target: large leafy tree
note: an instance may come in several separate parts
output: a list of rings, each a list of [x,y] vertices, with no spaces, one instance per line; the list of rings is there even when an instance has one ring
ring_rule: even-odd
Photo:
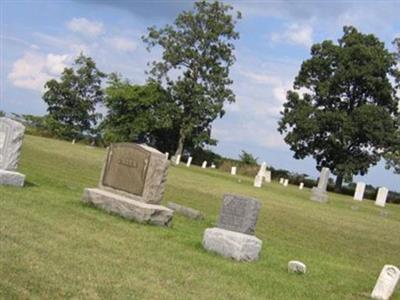
[[[162,49],[162,60],[152,62],[150,76],[164,85],[171,96],[177,109],[174,116],[174,129],[177,130],[176,154],[181,154],[185,146],[188,142],[201,144],[210,141],[209,134],[213,120],[224,115],[223,106],[225,102],[231,103],[235,100],[234,93],[229,87],[233,81],[229,78],[229,71],[235,59],[233,52],[234,48],[232,41],[239,38],[239,34],[235,30],[235,25],[241,13],[231,14],[232,7],[219,2],[200,1],[195,3],[193,11],[185,11],[178,16],[173,24],[160,28],[152,27],[148,29],[148,35],[143,37],[143,41],[148,44],[148,49],[158,46]]]
[[[400,174],[400,116],[397,117],[397,122],[399,126],[399,130],[396,132],[397,136],[394,142],[386,149],[385,148],[385,152],[384,156],[386,160],[386,168],[388,169],[392,168],[396,174]],[[395,55],[399,66],[400,62],[400,37],[394,40],[393,43],[396,48],[396,52]],[[396,83],[397,85],[397,90],[400,90],[400,83],[398,79]]]
[[[45,85],[46,90],[43,96],[43,100],[47,103],[49,118],[48,123],[51,131],[59,137],[74,139],[86,133],[90,133],[98,121],[99,115],[96,111],[96,105],[103,101],[103,92],[101,86],[102,80],[105,76],[104,72],[99,71],[93,59],[82,54],[80,54],[76,59],[73,67],[64,69],[59,80],[53,79],[49,80]]]
[[[370,166],[375,165],[382,156],[382,150],[392,144],[395,137],[398,98],[393,80],[398,78],[395,55],[389,52],[378,38],[371,34],[362,34],[353,27],[344,27],[344,35],[336,44],[328,40],[312,46],[311,51],[311,58],[303,62],[300,70],[294,82],[294,90],[288,91],[287,98],[279,125],[279,131],[285,135],[285,141],[294,153],[295,159],[302,159],[310,155],[316,160],[317,168],[327,167],[337,176],[335,189],[340,190],[344,178],[357,174],[365,174]],[[300,95],[300,88],[305,92]]]
[[[127,80],[122,80],[117,74],[110,74],[109,81],[105,93],[104,103],[108,111],[107,115],[101,125],[105,140],[108,142],[116,142],[129,141],[144,142],[150,144],[156,145],[160,130],[164,132],[172,127],[172,118],[175,108],[168,93],[155,81],[150,82],[145,85],[133,85]],[[168,139],[167,135],[164,139]]]

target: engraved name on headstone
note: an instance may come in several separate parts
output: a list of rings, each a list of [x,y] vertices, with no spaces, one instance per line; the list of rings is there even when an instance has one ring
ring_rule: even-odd
[[[224,229],[239,232],[241,233],[254,235],[257,221],[261,204],[258,200],[252,198],[229,194],[225,194],[223,201],[218,224],[218,227]]]
[[[400,281],[400,270],[396,266],[390,265],[385,265],[382,270],[379,276],[375,286],[371,294],[371,299],[387,300],[391,297],[397,286]]]
[[[109,149],[100,182],[100,187],[106,189],[122,194],[126,196],[135,198],[139,197],[140,201],[151,203],[159,203],[162,199],[168,166],[168,162],[165,156],[153,148],[147,146],[130,143],[121,143],[117,144],[112,144]]]

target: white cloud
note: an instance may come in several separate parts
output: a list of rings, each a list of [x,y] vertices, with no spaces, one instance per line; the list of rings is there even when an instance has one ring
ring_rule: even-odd
[[[95,37],[99,36],[103,31],[103,27],[104,27],[102,22],[92,21],[90,21],[85,18],[74,18],[68,22],[67,25],[68,29],[74,32],[82,34],[86,36]]]
[[[307,48],[311,46],[313,42],[312,36],[313,34],[313,29],[311,25],[307,24],[300,25],[296,23],[288,26],[285,31],[277,33],[273,33],[271,36],[272,41],[277,42],[289,43],[303,46],[307,47]]]
[[[131,52],[137,49],[137,44],[132,40],[128,38],[122,37],[113,37],[111,38],[107,38],[106,41],[109,46],[119,51],[126,52]]]
[[[43,91],[45,82],[51,78],[58,77],[63,70],[67,65],[69,57],[68,55],[59,55],[50,53],[46,55],[37,53],[26,52],[23,57],[14,62],[11,72],[8,74],[8,78],[14,86],[27,89],[35,90],[41,92]]]

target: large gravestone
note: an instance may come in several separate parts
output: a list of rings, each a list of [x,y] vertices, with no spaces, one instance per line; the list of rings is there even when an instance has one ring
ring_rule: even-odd
[[[23,140],[25,128],[22,124],[18,122],[1,116],[0,121],[0,185],[11,185],[20,187],[24,185],[25,179],[25,175],[22,174],[16,171],[17,169]]]
[[[323,203],[328,201],[327,188],[330,172],[331,171],[327,168],[322,168],[318,182],[318,183],[317,187],[313,187],[312,190],[311,196],[311,200]]]
[[[217,228],[209,228],[204,231],[203,244],[204,248],[210,251],[215,252],[223,256],[232,258],[241,261],[250,261],[258,259],[262,244],[261,240],[254,236],[255,229],[261,204],[258,200],[251,198],[236,195],[226,194],[224,197]]]
[[[116,213],[124,217],[135,220],[141,223],[149,223],[159,225],[168,226],[172,220],[173,211],[168,208],[158,205],[162,200],[164,191],[168,167],[168,161],[165,155],[153,148],[143,145],[128,143],[122,143],[118,144],[113,144],[109,147],[105,163],[102,171],[99,188],[85,189],[82,199],[83,202],[91,203],[108,211]]]

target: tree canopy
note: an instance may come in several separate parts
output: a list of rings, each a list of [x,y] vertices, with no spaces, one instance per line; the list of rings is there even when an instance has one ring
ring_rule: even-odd
[[[101,126],[106,142],[122,142],[133,141],[151,144],[157,143],[157,132],[172,127],[172,116],[175,108],[168,93],[156,82],[152,81],[145,85],[133,85],[127,80],[122,80],[117,74],[111,74],[109,80],[105,93],[104,105],[108,109],[108,113]]]
[[[80,54],[76,59],[73,67],[64,69],[59,80],[53,79],[49,80],[45,85],[46,90],[43,96],[43,100],[47,103],[49,116],[48,123],[50,130],[58,137],[74,139],[86,132],[90,132],[97,123],[99,115],[96,111],[96,105],[103,101],[103,91],[101,87],[102,80],[106,75],[98,70],[93,59],[82,54]]]
[[[310,155],[316,160],[317,168],[328,167],[337,177],[336,186],[338,190],[341,186],[343,178],[358,174],[364,175],[370,166],[374,165],[380,160],[383,150],[394,142],[397,125],[395,120],[398,114],[398,99],[395,83],[399,77],[399,72],[396,66],[396,57],[385,48],[384,43],[372,34],[363,34],[353,27],[344,27],[344,33],[337,43],[327,40],[312,46],[311,51],[311,58],[303,62],[294,83],[294,89],[287,92],[287,97],[279,124],[278,130],[285,135],[285,141],[293,152],[296,159],[302,159]]]
[[[233,102],[235,98],[233,91],[228,87],[233,83],[229,76],[229,71],[235,60],[233,52],[234,48],[232,41],[239,38],[239,33],[235,31],[236,21],[241,17],[240,13],[231,15],[232,7],[219,2],[200,1],[195,3],[193,11],[185,11],[178,16],[173,24],[160,28],[152,27],[148,29],[148,35],[143,37],[143,41],[147,43],[148,49],[158,46],[162,51],[162,60],[152,62],[149,74],[151,78],[163,84],[170,95],[176,107],[173,117],[174,124],[173,128],[177,131],[176,154],[181,154],[186,143],[204,143],[213,142],[210,138],[211,124],[213,120],[224,115],[223,106],[225,102]]]

